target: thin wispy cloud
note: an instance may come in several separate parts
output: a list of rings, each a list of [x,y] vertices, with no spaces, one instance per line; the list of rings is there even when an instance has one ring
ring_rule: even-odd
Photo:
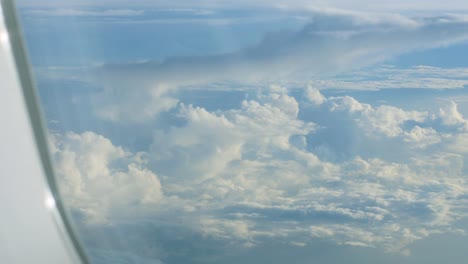
[[[329,76],[375,64],[416,49],[428,49],[458,43],[468,38],[468,22],[460,17],[448,15],[435,17],[413,18],[397,15],[378,16],[352,12],[328,12],[312,14],[308,23],[299,31],[282,31],[269,33],[256,45],[230,53],[207,56],[175,57],[166,59],[161,62],[150,61],[136,64],[104,65],[99,72],[111,82],[107,84],[98,104],[102,107],[104,112],[110,112],[106,107],[111,107],[115,102],[119,102],[119,109],[114,109],[113,120],[127,119],[124,112],[132,108],[127,97],[118,99],[118,95],[127,93],[114,91],[126,91],[130,85],[139,90],[143,100],[137,100],[141,107],[141,102],[158,105],[149,98],[177,91],[181,86],[207,84],[213,82],[231,81],[240,82],[272,82],[284,80],[306,81],[324,76]],[[146,116],[153,117],[157,115],[159,111],[153,111]],[[458,86],[464,86],[463,81],[458,81]],[[434,85],[438,82],[433,80]]]
[[[337,8],[353,10],[382,11],[425,11],[458,10],[467,10],[466,2],[462,0],[453,0],[449,2],[442,2],[435,0],[416,0],[408,1],[400,0],[388,1],[356,0],[352,1],[342,0],[282,0],[273,2],[266,0],[256,0],[252,1],[244,0],[234,2],[226,0],[204,0],[202,6],[213,8],[222,8],[228,6],[232,8],[269,8],[273,7],[278,8],[293,9],[301,9],[313,7],[332,8]],[[20,6],[90,6],[96,7],[117,6],[134,6],[175,8],[199,8],[200,4],[189,0],[180,0],[176,2],[164,0],[137,0],[133,1],[125,0],[102,0],[98,2],[90,0],[58,1],[60,0],[18,0]]]
[[[81,17],[131,17],[144,15],[145,11],[141,9],[138,10],[134,9],[110,9],[100,10],[78,9],[35,9],[31,10],[28,10],[24,12],[29,15],[34,15],[46,17],[53,16],[60,16]]]

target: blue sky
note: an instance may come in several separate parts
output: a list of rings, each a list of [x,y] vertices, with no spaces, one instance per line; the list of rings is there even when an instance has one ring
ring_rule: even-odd
[[[24,1],[19,4],[20,16],[49,131],[51,151],[61,189],[92,263],[282,263],[287,261],[297,263],[439,263],[443,260],[461,264],[467,256],[460,244],[466,243],[468,184],[465,163],[468,146],[468,98],[466,92],[468,81],[468,20],[467,5],[460,1],[441,4],[437,1],[396,1],[378,4],[368,1],[293,1],[288,3],[204,1],[195,5],[191,2],[140,1],[131,5],[125,1],[102,1],[97,5],[86,2]]]

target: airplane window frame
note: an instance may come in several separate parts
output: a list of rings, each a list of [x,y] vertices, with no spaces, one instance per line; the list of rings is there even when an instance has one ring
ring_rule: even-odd
[[[0,99],[3,113],[0,117],[7,122],[0,140],[3,150],[2,165],[0,169],[0,198],[0,208],[2,208],[2,220],[0,220],[0,245],[4,243],[0,248],[0,262],[23,263],[31,263],[32,259],[36,263],[89,263],[70,223],[57,187],[47,144],[45,129],[28,58],[21,32],[21,26],[18,21],[14,0],[0,0],[0,66],[3,66],[0,77],[3,95]],[[5,153],[11,152],[7,160]],[[12,162],[22,165],[7,164]],[[25,183],[31,186],[24,188]],[[15,134],[15,138],[7,137]]]

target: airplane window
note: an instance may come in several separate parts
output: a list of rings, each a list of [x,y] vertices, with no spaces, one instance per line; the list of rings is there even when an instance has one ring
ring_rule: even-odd
[[[91,263],[322,263],[465,263],[468,225],[468,171],[464,164],[468,156],[468,4],[464,1],[368,1],[364,0],[294,1],[159,1],[19,0],[17,4],[28,52],[48,130],[47,134],[57,182],[74,229]]]

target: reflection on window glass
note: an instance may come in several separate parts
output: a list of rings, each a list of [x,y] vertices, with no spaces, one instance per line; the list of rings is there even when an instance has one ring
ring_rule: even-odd
[[[462,1],[344,1],[168,1],[81,1],[23,0],[17,3],[47,125],[52,157],[61,191],[80,239],[92,263],[394,263],[413,264],[466,263],[468,176],[464,163],[468,156],[468,14],[468,4]]]

